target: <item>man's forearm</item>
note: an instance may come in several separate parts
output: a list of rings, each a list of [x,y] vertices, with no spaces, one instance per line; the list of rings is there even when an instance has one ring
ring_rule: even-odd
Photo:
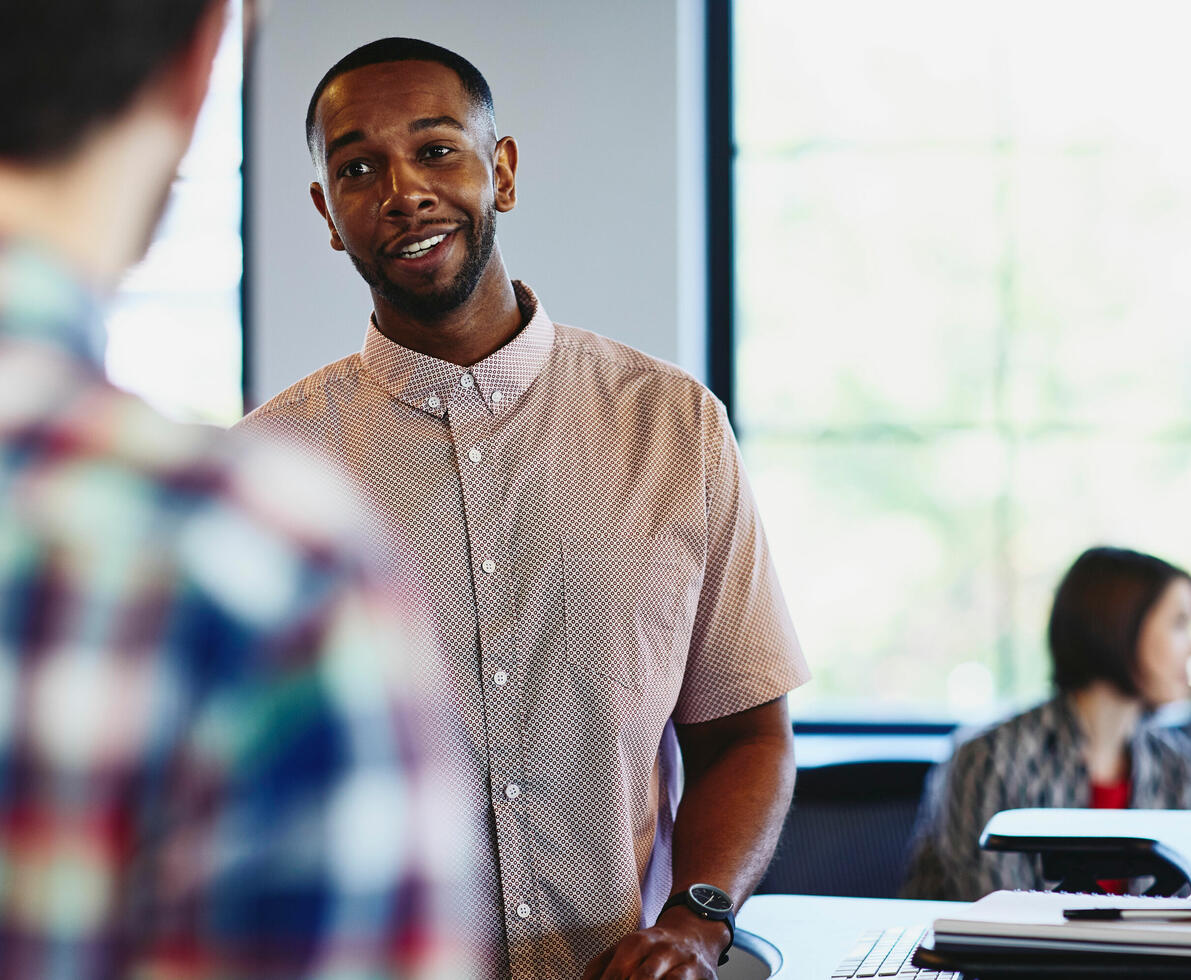
[[[676,726],[687,779],[675,823],[672,855],[675,893],[700,881],[719,887],[739,906],[762,878],[779,835],[792,794],[794,779],[793,739],[784,696],[749,710],[702,723]],[[680,902],[663,912],[656,923],[630,934],[589,963],[583,980],[610,977],[675,975],[714,978],[717,961],[730,940],[726,922],[704,919]]]
[[[688,777],[674,827],[673,854],[674,890],[702,881],[713,884],[728,892],[738,905],[751,893],[764,875],[776,845],[792,797],[795,771],[792,736],[757,736],[728,746],[701,770]]]

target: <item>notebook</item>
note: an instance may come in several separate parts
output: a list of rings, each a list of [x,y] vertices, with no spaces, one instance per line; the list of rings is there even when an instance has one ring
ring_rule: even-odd
[[[962,947],[966,949],[1117,953],[1188,957],[1188,969],[1191,973],[1191,920],[1170,922],[1138,920],[1110,921],[1069,920],[1064,917],[1064,910],[1082,908],[1108,908],[1150,910],[1184,909],[1191,915],[1191,899],[1043,892],[997,891],[974,903],[969,909],[934,921],[934,944],[935,948]]]

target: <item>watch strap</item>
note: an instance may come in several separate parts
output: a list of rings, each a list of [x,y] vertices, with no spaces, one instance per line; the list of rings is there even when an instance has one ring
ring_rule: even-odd
[[[659,916],[670,908],[680,905],[684,906],[700,918],[706,921],[721,921],[729,928],[729,939],[720,956],[717,965],[721,966],[728,962],[728,951],[733,947],[735,932],[735,914],[734,910],[727,911],[722,918],[714,918],[694,902],[689,895],[689,890],[685,889],[670,896],[663,905],[660,911]]]

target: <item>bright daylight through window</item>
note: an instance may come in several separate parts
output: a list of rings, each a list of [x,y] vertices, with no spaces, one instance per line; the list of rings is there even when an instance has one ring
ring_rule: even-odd
[[[799,717],[974,717],[1044,695],[1048,684],[1044,636],[1051,595],[1061,573],[1084,547],[1104,542],[1143,550],[1191,566],[1191,134],[1185,107],[1191,87],[1191,7],[1179,1],[1091,4],[1075,0],[1007,0],[992,5],[948,0],[834,0],[830,3],[736,0],[734,18],[736,289],[736,420],[779,569],[816,681],[794,699]]]
[[[238,2],[231,3],[232,15],[217,57],[210,87],[193,142],[173,187],[168,209],[145,259],[126,276],[108,317],[107,371],[115,383],[134,392],[174,419],[228,425],[242,415],[242,339],[240,284],[242,268],[241,213],[242,108],[243,45]]]

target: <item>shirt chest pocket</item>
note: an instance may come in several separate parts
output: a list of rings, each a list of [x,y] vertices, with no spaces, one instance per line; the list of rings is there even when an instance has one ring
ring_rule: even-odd
[[[684,663],[700,579],[699,568],[677,538],[627,538],[611,536],[603,539],[563,539],[565,642],[568,663],[585,671],[611,679],[628,688],[640,689],[650,673]]]

